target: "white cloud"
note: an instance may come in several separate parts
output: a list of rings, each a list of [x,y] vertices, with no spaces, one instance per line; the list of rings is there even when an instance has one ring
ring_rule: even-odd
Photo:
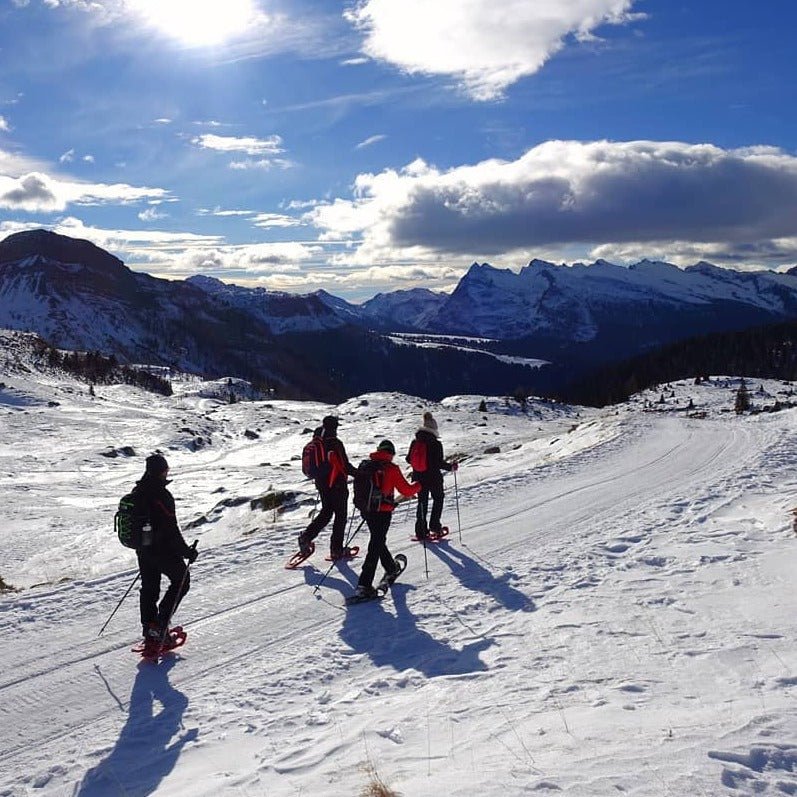
[[[442,171],[419,160],[400,170],[357,176],[352,199],[339,198],[310,210],[304,217],[321,231],[321,240],[351,238],[357,241],[350,261],[365,264],[428,259],[442,256],[467,257],[528,254],[542,247],[591,246],[635,242],[690,241],[694,243],[726,242],[740,247],[797,235],[797,158],[769,146],[725,151],[717,146],[653,141],[609,142],[549,141],[530,150],[515,161],[492,160]]]
[[[0,132],[9,132],[11,129],[9,124],[7,120],[0,114]]]
[[[218,244],[221,239],[217,236],[177,232],[145,230],[106,229],[87,225],[80,219],[70,216],[58,219],[55,223],[38,221],[28,222],[0,222],[0,231],[9,234],[24,230],[46,228],[63,235],[88,240],[120,257],[124,262],[152,262],[169,261],[175,253],[187,251],[194,247],[207,248]]]
[[[322,203],[321,200],[291,200],[286,203],[280,204],[287,209],[291,210],[312,208]]]
[[[138,213],[138,217],[141,221],[148,222],[169,218],[168,214],[161,212],[155,207],[150,207]]]
[[[281,136],[275,135],[263,139],[252,137],[243,137],[221,136],[213,134],[204,134],[194,138],[191,142],[202,148],[228,153],[233,152],[242,152],[250,156],[267,155],[276,155],[284,152]]]
[[[92,163],[92,165],[95,161],[94,155],[89,154],[82,156],[82,160],[87,163]]]
[[[250,216],[255,214],[255,211],[247,210],[238,210],[234,209],[224,210],[217,206],[212,209],[202,208],[197,210],[197,215],[205,216],[229,217],[234,216]]]
[[[230,169],[237,170],[244,170],[257,169],[268,170],[272,168],[288,169],[296,165],[288,159],[278,158],[250,159],[239,161],[231,161],[228,165]]]
[[[457,0],[361,0],[344,15],[365,34],[364,52],[370,57],[389,62],[410,73],[448,75],[456,77],[475,100],[488,100],[500,97],[507,87],[522,77],[535,73],[556,52],[562,48],[568,34],[584,37],[602,24],[622,24],[629,21],[633,0]]]
[[[170,273],[188,275],[203,273],[217,276],[227,271],[257,273],[276,266],[284,270],[298,270],[300,264],[318,257],[323,250],[319,245],[294,242],[274,242],[249,245],[223,245],[207,248],[198,248],[178,254],[174,259],[169,269]]]
[[[356,145],[355,149],[360,149],[368,147],[374,144],[384,140],[388,137],[383,134],[378,134],[367,138]]]
[[[96,184],[72,182],[51,177],[41,172],[31,172],[17,177],[7,176],[0,173],[0,207],[29,212],[49,212],[62,211],[70,204],[96,205],[103,204],[127,204],[144,200],[167,198],[167,191],[158,188],[136,187],[121,183],[117,184]]]
[[[590,251],[590,257],[594,259],[602,258],[617,263],[633,263],[645,258],[662,260],[681,266],[686,266],[702,260],[708,261],[717,265],[739,268],[752,267],[779,267],[785,264],[791,266],[797,265],[797,235],[789,237],[785,237],[749,243],[735,243],[721,242],[699,243],[688,241],[668,241],[621,244],[606,244],[595,247]]]
[[[75,149],[69,149],[60,156],[59,157],[59,162],[64,163],[68,163],[73,161],[75,156]]]
[[[46,172],[49,165],[45,162],[37,159],[0,149],[0,180],[4,177],[13,178],[22,176],[30,172],[39,171]]]
[[[282,214],[268,213],[259,213],[251,220],[255,226],[263,228],[270,228],[274,227],[281,228],[285,228],[299,226],[303,223],[295,217]]]

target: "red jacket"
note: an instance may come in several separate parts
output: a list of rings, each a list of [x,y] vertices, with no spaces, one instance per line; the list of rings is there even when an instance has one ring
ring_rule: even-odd
[[[387,500],[380,505],[379,512],[392,512],[395,506],[394,497],[394,490],[398,490],[405,497],[415,496],[420,490],[422,485],[419,483],[411,484],[406,480],[398,466],[392,462],[393,455],[386,451],[377,450],[369,455],[369,459],[387,463],[384,468],[382,483],[380,488],[383,495]]]

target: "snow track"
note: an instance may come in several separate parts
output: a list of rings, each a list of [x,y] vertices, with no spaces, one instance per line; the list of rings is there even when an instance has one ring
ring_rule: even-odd
[[[254,522],[246,509],[230,509],[216,528],[201,529],[200,557],[192,572],[192,586],[177,621],[185,623],[190,639],[173,662],[140,665],[129,651],[137,625],[135,592],[101,639],[95,633],[134,577],[130,569],[0,598],[0,649],[5,663],[0,688],[0,796],[40,795],[243,795],[356,794],[367,778],[358,767],[364,760],[406,795],[504,795],[552,789],[577,797],[608,795],[722,794],[723,783],[749,784],[750,794],[788,782],[794,720],[783,708],[794,685],[793,614],[788,591],[789,565],[765,544],[787,528],[769,529],[758,520],[762,507],[776,499],[777,475],[792,462],[790,417],[695,420],[629,412],[529,436],[490,460],[474,448],[458,475],[462,538],[457,534],[453,484],[448,477],[445,516],[452,530],[448,542],[426,549],[427,581],[422,547],[408,541],[412,519],[397,509],[390,537],[392,551],[407,553],[410,567],[384,602],[343,609],[343,599],[355,583],[361,560],[336,565],[316,596],[312,589],[326,570],[322,555],[329,531],[322,532],[316,555],[296,571],[283,570],[305,513],[286,524],[262,515],[257,535],[240,536]],[[763,738],[778,741],[764,756],[775,774],[740,774]],[[248,444],[206,457],[209,465],[263,459]],[[105,474],[100,489],[125,480]],[[187,473],[199,480],[203,469],[195,462]],[[468,431],[454,445],[467,451]]]

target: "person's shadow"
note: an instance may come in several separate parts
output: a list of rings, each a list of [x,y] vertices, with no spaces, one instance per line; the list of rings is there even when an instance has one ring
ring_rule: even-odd
[[[339,632],[341,638],[352,650],[368,655],[376,666],[389,666],[400,672],[412,668],[429,677],[485,672],[488,668],[478,655],[493,644],[493,640],[485,637],[465,645],[461,650],[440,641],[418,627],[416,618],[407,607],[407,594],[416,587],[398,582],[392,586],[385,598],[347,607],[344,620]],[[338,569],[347,578],[328,576],[323,584],[346,595],[351,594],[357,576],[345,565]],[[392,601],[396,615],[387,610]]]
[[[115,745],[108,755],[85,775],[74,793],[74,797],[110,797],[117,795],[128,797],[145,797],[155,792],[161,782],[173,769],[185,744],[196,739],[198,734],[196,729],[185,731],[182,725],[182,716],[188,704],[187,696],[169,684],[168,673],[176,660],[167,658],[156,665],[146,662],[141,663],[131,692],[128,718]]]
[[[491,597],[508,610],[529,612],[537,610],[532,598],[515,588],[509,583],[512,577],[509,573],[496,578],[490,571],[460,549],[453,547],[450,541],[442,543],[432,543],[427,545],[427,552],[436,556],[450,568],[452,573],[459,579],[463,586],[473,591],[481,592]]]

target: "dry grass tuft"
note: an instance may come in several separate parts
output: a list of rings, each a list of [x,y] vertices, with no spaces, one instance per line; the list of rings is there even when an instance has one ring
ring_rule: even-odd
[[[378,774],[373,766],[369,763],[364,769],[369,777],[369,781],[359,793],[359,797],[401,797],[400,793],[395,791],[386,785]]]

